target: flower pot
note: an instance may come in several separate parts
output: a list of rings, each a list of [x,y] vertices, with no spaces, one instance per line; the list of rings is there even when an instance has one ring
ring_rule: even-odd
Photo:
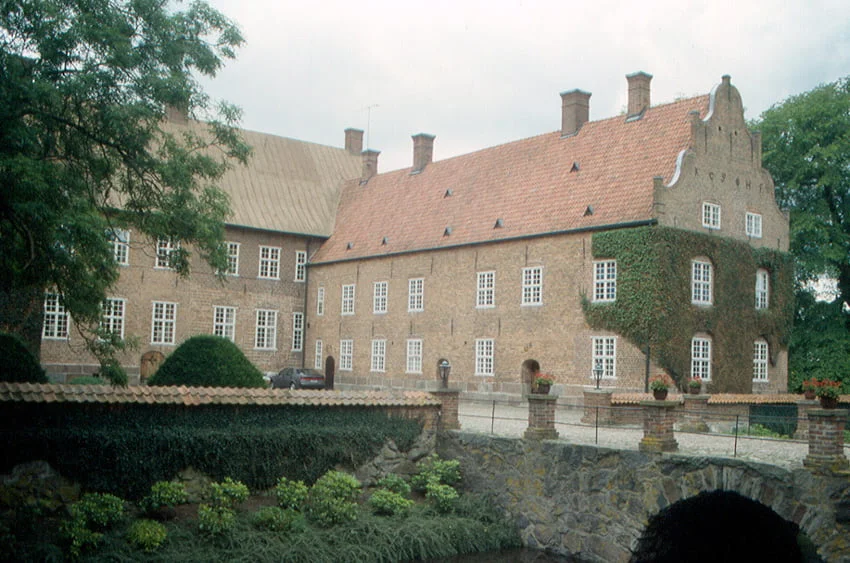
[[[666,399],[668,394],[668,390],[666,389],[663,389],[659,390],[653,390],[653,395],[655,400],[657,400],[662,401]]]
[[[820,403],[822,408],[827,409],[833,409],[837,408],[838,404],[838,399],[833,397],[827,397],[821,396],[823,397],[819,397]]]
[[[549,394],[551,385],[547,384],[537,384],[535,391],[538,394]]]
[[[804,393],[804,398],[807,400],[815,400],[816,396],[814,390],[805,390]]]
[[[689,386],[688,389],[690,394],[695,395],[696,395],[700,394],[701,388],[702,387],[697,387]]]

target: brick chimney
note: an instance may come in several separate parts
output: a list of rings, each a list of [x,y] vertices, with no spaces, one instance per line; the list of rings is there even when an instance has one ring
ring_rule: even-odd
[[[589,120],[589,101],[591,93],[576,89],[561,93],[562,103],[562,123],[561,136],[566,137],[576,135],[583,124]]]
[[[345,131],[345,150],[351,154],[356,155],[360,155],[363,149],[363,131],[358,129],[348,128]]]
[[[650,106],[650,83],[652,75],[640,71],[626,76],[628,83],[628,102],[627,119],[641,116]]]
[[[361,180],[367,180],[376,175],[377,174],[378,156],[381,152],[370,148],[362,152],[362,169]]]
[[[433,159],[433,150],[435,135],[420,133],[412,136],[414,144],[413,159],[413,171],[418,172],[424,169]]]

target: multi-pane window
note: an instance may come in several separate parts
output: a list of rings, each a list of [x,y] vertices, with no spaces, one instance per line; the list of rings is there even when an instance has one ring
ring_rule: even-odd
[[[414,279],[409,279],[408,308],[408,312],[420,312],[424,310],[424,278],[416,278]]]
[[[385,367],[386,339],[376,339],[372,340],[371,363],[370,371],[375,372],[385,372]]]
[[[353,340],[349,339],[340,340],[340,371],[351,371],[353,368]]]
[[[746,212],[745,222],[746,236],[754,238],[762,238],[762,216],[759,214]]]
[[[759,269],[756,273],[755,302],[755,309],[767,309],[769,305],[769,274],[767,270]]]
[[[422,372],[422,339],[407,339],[406,373],[418,374]]]
[[[691,377],[698,377],[703,380],[707,381],[711,379],[711,340],[706,338],[693,337],[691,347]]]
[[[100,329],[123,340],[124,337],[125,311],[126,300],[118,298],[106,298],[102,305],[102,314],[100,324]]]
[[[227,254],[227,269],[224,273],[229,276],[238,276],[239,256],[240,244],[237,242],[226,242]]]
[[[153,302],[152,321],[151,344],[158,344],[173,345],[175,341],[176,315],[177,304],[170,302],[157,302]]]
[[[118,229],[112,229],[107,233],[113,245],[113,253],[115,262],[120,265],[124,266],[129,265],[129,251],[130,233],[128,230]]]
[[[382,314],[387,312],[388,281],[381,281],[379,282],[375,282],[373,288],[373,313],[378,314]]]
[[[171,239],[158,239],[157,244],[156,259],[155,268],[169,269],[172,268],[172,255],[180,249],[180,243]]]
[[[477,279],[476,308],[491,308],[495,306],[495,271],[489,271],[487,272],[477,272]]]
[[[306,269],[307,255],[306,251],[296,251],[296,261],[295,276],[294,281],[299,282],[306,282]]]
[[[323,357],[323,342],[321,339],[317,339],[315,343],[315,349],[314,368],[320,371],[323,367],[322,363]]]
[[[760,339],[755,341],[754,345],[753,368],[753,381],[768,381],[768,343],[764,340]]]
[[[692,303],[699,305],[710,305],[712,302],[712,265],[708,262],[697,260],[692,261]]]
[[[300,352],[303,348],[304,322],[304,312],[293,312],[292,321],[292,351]]]
[[[355,295],[355,284],[347,284],[342,286],[341,315],[354,315]]]
[[[317,308],[316,310],[317,316],[323,316],[324,312],[325,298],[325,287],[318,287],[317,292]]]
[[[264,279],[280,279],[280,259],[281,247],[259,246],[259,270],[258,277]]]
[[[54,293],[47,293],[45,297],[43,308],[43,330],[42,337],[46,339],[68,339],[69,316],[59,295]]]
[[[616,287],[617,265],[615,260],[608,260],[604,261],[598,261],[594,262],[594,288],[593,301],[606,301],[608,302],[616,300]]]
[[[542,267],[539,266],[535,267],[527,267],[522,269],[522,298],[521,305],[538,305],[542,304]]]
[[[591,374],[598,366],[602,368],[602,377],[610,379],[616,378],[616,337],[594,337],[592,340],[592,357]]]
[[[720,229],[721,223],[721,210],[720,205],[706,202],[704,202],[702,206],[702,225],[707,228],[712,229]]]
[[[475,375],[480,376],[490,376],[494,375],[494,339],[476,339],[475,344]]]
[[[235,307],[225,306],[214,306],[213,333],[214,335],[223,337],[233,342],[235,333],[235,323],[236,311]]]
[[[277,344],[277,317],[278,311],[274,310],[263,310],[261,309],[256,311],[255,340],[255,348],[262,350],[276,350]]]

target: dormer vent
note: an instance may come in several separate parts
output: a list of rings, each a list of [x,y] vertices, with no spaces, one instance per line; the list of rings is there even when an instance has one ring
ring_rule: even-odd
[[[497,218],[497,219],[493,228],[496,229],[505,227],[504,226],[504,222],[502,218]]]
[[[353,249],[353,244],[352,242],[348,242],[346,246],[346,250],[350,250]]]
[[[593,215],[594,211],[593,207],[592,205],[588,205],[585,210],[583,214],[585,217]]]
[[[453,190],[450,188],[445,191],[444,198],[450,197],[453,196]]]
[[[452,228],[451,226],[447,226],[444,231],[443,236],[450,236],[452,233]]]
[[[570,171],[571,172],[576,172],[580,170],[579,162],[575,161],[572,164]]]
[[[382,240],[381,244],[383,245],[387,245],[388,243],[388,236],[387,238],[386,236],[382,238]]]

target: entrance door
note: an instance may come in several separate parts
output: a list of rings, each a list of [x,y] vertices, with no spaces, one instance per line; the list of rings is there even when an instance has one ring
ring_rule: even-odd
[[[335,361],[332,356],[328,356],[325,363],[325,388],[332,390],[334,387]]]

